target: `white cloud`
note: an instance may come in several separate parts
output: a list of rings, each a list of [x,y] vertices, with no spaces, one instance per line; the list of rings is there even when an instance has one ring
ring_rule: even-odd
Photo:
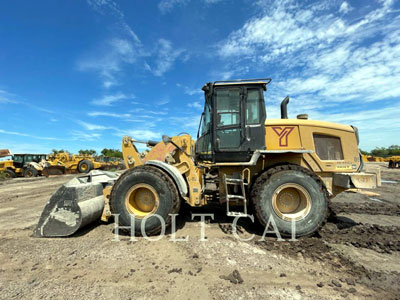
[[[115,134],[117,136],[121,137],[126,135],[131,136],[134,140],[138,140],[145,141],[154,139],[159,140],[161,139],[162,134],[148,129],[129,129],[127,130],[117,130]]]
[[[339,9],[339,13],[340,12],[344,14],[346,14],[352,10],[354,9],[349,5],[349,3],[345,1],[341,4],[341,5]]]
[[[190,0],[161,0],[158,5],[158,7],[161,12],[161,13],[165,13],[169,12],[176,6],[182,5],[186,5]]]
[[[166,72],[170,70],[176,60],[185,50],[181,49],[174,49],[171,41],[164,39],[159,39],[158,41],[156,58],[155,65],[151,70],[155,76],[162,76]]]
[[[202,94],[204,93],[201,89],[197,88],[189,88],[189,87],[179,83],[178,83],[175,85],[179,88],[183,88],[185,94],[192,96],[198,94]]]
[[[177,130],[178,133],[183,131],[179,128],[182,128],[186,130],[190,130],[192,135],[194,134],[194,133],[197,129],[199,125],[200,118],[200,114],[196,115],[176,117],[169,117],[169,121],[170,120],[175,124],[176,124],[178,129]]]
[[[232,77],[242,73],[238,68],[243,65],[247,65],[250,72],[258,72],[262,69],[271,70],[269,74],[274,80],[266,93],[268,117],[279,117],[279,103],[287,93],[292,97],[288,112],[292,118],[299,113],[309,113],[311,118],[351,124],[358,126],[363,137],[361,147],[369,149],[378,146],[390,144],[391,131],[399,131],[400,125],[394,112],[400,110],[398,105],[400,96],[400,17],[393,7],[393,1],[378,1],[364,9],[363,15],[358,15],[356,19],[351,19],[351,14],[345,14],[353,8],[336,2],[327,2],[300,6],[294,1],[275,2],[271,5],[261,1],[262,12],[249,20],[238,30],[234,31],[224,40],[218,44],[220,57],[224,59],[227,77]]]
[[[121,118],[126,119],[124,118],[129,118],[132,116],[129,114],[121,114],[117,113],[103,112],[93,111],[95,112],[90,112],[89,111],[88,116],[96,117],[101,116],[108,117]]]
[[[22,104],[27,106],[32,109],[48,113],[50,114],[54,114],[55,112],[49,109],[45,108],[35,105],[32,104],[28,102],[19,102]]]
[[[73,140],[77,140],[82,141],[82,140],[87,141],[91,141],[98,140],[101,136],[101,134],[97,133],[86,133],[79,131],[73,131],[72,130],[71,135],[73,138]]]
[[[196,101],[191,103],[190,104],[189,102],[188,107],[193,108],[200,110],[204,109],[203,108],[203,106],[199,103],[201,102]]]
[[[168,97],[163,99],[162,99],[156,102],[156,104],[161,106],[164,105],[168,104],[170,101]]]
[[[143,50],[143,46],[140,40],[136,34],[126,21],[124,14],[115,1],[109,0],[87,0],[87,2],[93,10],[102,15],[109,15],[114,17],[116,21],[116,31],[113,38],[108,40],[100,47],[98,46],[84,57],[78,61],[78,69],[82,71],[92,71],[98,73],[102,80],[103,87],[107,89],[113,86],[119,85],[117,75],[122,72],[124,66],[134,64],[138,57],[148,56]]]
[[[54,141],[49,142],[41,141],[38,143],[31,143],[17,142],[13,140],[5,139],[0,139],[0,145],[7,145],[7,149],[8,147],[14,154],[19,153],[50,153],[52,148],[53,148]],[[0,159],[1,160],[9,159],[6,157],[5,159]]]
[[[17,103],[17,101],[13,99],[15,95],[12,94],[7,92],[4,90],[0,90],[0,104],[13,103]]]
[[[265,13],[261,16],[253,18],[246,22],[242,28],[230,34],[228,38],[220,44],[219,54],[223,57],[230,57],[234,56],[248,58],[248,56],[262,57],[264,61],[273,60],[280,56],[295,52],[301,49],[311,49],[311,47],[323,48],[328,46],[333,42],[341,38],[356,39],[367,31],[373,32],[377,30],[373,23],[381,21],[386,14],[390,12],[391,0],[383,2],[383,6],[372,11],[358,21],[354,22],[347,21],[339,17],[335,16],[328,11],[321,12],[319,8],[312,6],[300,9],[290,1],[281,1],[269,6]],[[265,52],[264,57],[258,54]]]
[[[146,109],[142,108],[136,108],[129,111],[135,113],[141,113],[137,116],[144,118],[144,117],[153,118],[153,116],[146,116],[146,114],[161,115],[165,115],[169,114],[167,112],[162,110],[156,111]],[[166,101],[168,102],[157,103],[157,105],[163,105],[168,103],[170,101]]]
[[[59,138],[49,137],[44,136],[40,136],[24,133],[12,131],[0,129],[0,133],[10,135],[20,136],[25,137],[37,139],[42,140],[60,140]]]
[[[161,0],[158,5],[160,12],[164,14],[169,12],[173,10],[174,7],[180,6],[184,6],[188,4],[191,0]],[[203,1],[206,5],[210,5],[218,3],[223,1],[225,0],[203,0]]]
[[[99,99],[95,99],[91,101],[91,104],[101,106],[110,106],[116,102],[121,100],[133,98],[133,96],[128,96],[122,93],[117,93],[119,94],[110,95],[106,95]]]
[[[134,41],[123,38],[114,38],[107,41],[105,45],[100,50],[96,49],[95,54],[92,52],[78,62],[78,69],[81,71],[92,71],[97,73],[101,78],[106,89],[119,84],[116,76],[121,72],[124,65],[134,64],[138,58],[144,55],[140,41]]]
[[[91,131],[98,130],[102,130],[113,129],[112,127],[108,127],[101,125],[94,124],[77,120],[79,121],[75,121],[82,126],[87,130]]]
[[[91,8],[95,10],[97,12],[103,15],[110,14],[114,16],[118,20],[119,26],[120,26],[122,30],[129,34],[129,35],[135,42],[140,43],[139,39],[132,29],[128,24],[125,19],[125,16],[121,9],[120,9],[118,4],[114,1],[110,0],[87,0],[87,2]]]
[[[23,105],[31,109],[52,114],[56,113],[55,112],[49,109],[31,103],[27,101],[20,96],[6,91],[4,90],[0,90],[0,104],[14,104]]]

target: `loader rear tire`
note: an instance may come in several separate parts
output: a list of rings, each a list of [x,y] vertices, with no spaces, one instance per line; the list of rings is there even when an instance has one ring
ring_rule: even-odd
[[[31,167],[29,167],[24,170],[24,177],[29,178],[38,176],[38,171],[35,169]]]
[[[81,173],[89,173],[93,168],[94,167],[92,162],[88,160],[83,160],[79,162],[78,167],[78,171]]]
[[[141,228],[144,221],[144,230],[147,236],[159,234],[162,229],[162,224],[160,218],[164,219],[166,229],[171,223],[171,218],[170,214],[178,213],[180,206],[180,198],[175,184],[171,178],[164,172],[156,167],[148,166],[139,166],[124,172],[114,185],[112,189],[110,202],[111,212],[118,215],[119,225],[129,227],[122,229],[130,233],[131,219],[134,216],[135,235],[142,235]]]
[[[16,173],[14,171],[10,170],[5,170],[3,173],[6,179],[16,178],[14,177],[16,177]]]
[[[310,171],[297,165],[292,165],[288,164],[275,167],[270,169],[257,178],[253,186],[251,194],[252,204],[257,218],[261,225],[265,227],[272,215],[278,230],[282,236],[290,236],[292,233],[292,222],[295,222],[295,231],[296,237],[309,236],[313,234],[321,228],[325,223],[329,214],[328,205],[328,195],[325,187],[319,177]]]

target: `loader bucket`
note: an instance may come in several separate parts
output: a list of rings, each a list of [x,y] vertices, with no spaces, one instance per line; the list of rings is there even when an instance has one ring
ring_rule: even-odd
[[[62,175],[67,173],[66,168],[63,166],[48,166],[43,169],[42,174],[47,177],[50,175]]]
[[[86,175],[77,177],[60,187],[51,197],[45,206],[38,223],[33,233],[33,237],[60,237],[72,235],[80,229],[96,220],[100,220],[104,207],[104,201],[103,190],[106,186],[111,185],[115,182],[119,175],[115,173],[95,170]]]

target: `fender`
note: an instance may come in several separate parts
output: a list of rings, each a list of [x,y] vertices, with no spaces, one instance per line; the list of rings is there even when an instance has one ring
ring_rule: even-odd
[[[188,187],[186,182],[183,176],[178,170],[177,168],[173,166],[163,162],[156,160],[150,160],[145,162],[145,165],[151,165],[163,170],[164,171],[171,177],[177,186],[182,197],[187,197],[188,195]]]

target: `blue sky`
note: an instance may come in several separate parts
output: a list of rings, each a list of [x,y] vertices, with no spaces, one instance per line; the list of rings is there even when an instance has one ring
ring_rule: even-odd
[[[122,135],[130,135],[139,140],[160,139],[162,134],[175,135],[185,131],[195,136],[203,104],[202,85],[209,81],[225,79],[268,77],[273,79],[265,95],[268,118],[279,118],[279,103],[286,95],[290,95],[289,116],[294,117],[300,113],[308,113],[311,119],[324,120],[359,126],[362,148],[366,149],[400,143],[400,1],[275,1],[185,0],[130,1],[93,0],[83,1],[0,1],[0,148],[9,148],[14,152],[48,152],[54,148],[63,148],[73,152],[83,149],[119,148]]]

